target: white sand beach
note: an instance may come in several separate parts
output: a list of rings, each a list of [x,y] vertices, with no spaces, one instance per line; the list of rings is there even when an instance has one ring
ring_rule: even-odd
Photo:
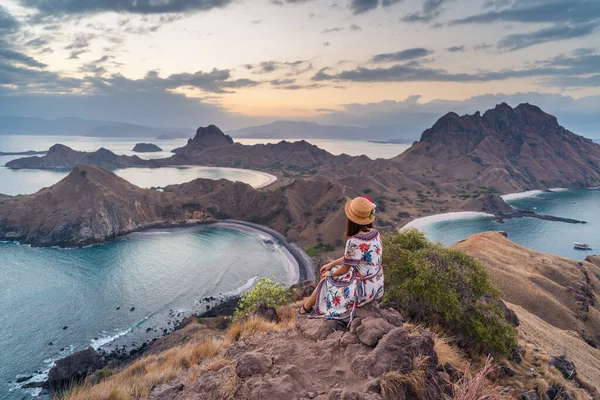
[[[530,191],[529,191],[514,193],[503,195],[500,197],[505,201],[509,201],[527,198],[534,197],[544,192],[541,190],[532,190]]]
[[[491,218],[495,216],[489,213],[481,212],[473,212],[467,211],[465,212],[453,212],[433,215],[416,219],[410,222],[400,229],[402,230],[407,229],[414,228],[419,230],[428,225],[434,223],[438,222],[465,219],[485,217]]]

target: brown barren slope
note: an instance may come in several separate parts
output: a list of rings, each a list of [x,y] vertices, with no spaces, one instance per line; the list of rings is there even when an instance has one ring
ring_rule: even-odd
[[[600,335],[600,308],[597,302],[600,285],[600,266],[587,261],[578,261],[528,249],[513,242],[497,232],[487,232],[474,235],[452,246],[463,251],[488,265],[492,282],[500,288],[503,300],[511,304],[520,319],[519,334],[524,341],[552,355],[567,354],[584,377],[600,389],[600,351],[591,346],[598,346]]]
[[[471,237],[452,246],[480,260],[489,266],[489,271],[493,281],[501,289],[503,299],[509,302],[520,306],[548,323],[561,329],[583,332],[589,336],[600,334],[600,308],[596,302],[600,285],[600,267],[586,261],[578,261],[532,250],[516,244],[497,232],[485,232]]]

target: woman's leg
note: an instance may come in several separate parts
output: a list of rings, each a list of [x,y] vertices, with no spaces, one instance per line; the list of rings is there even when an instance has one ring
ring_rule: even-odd
[[[309,313],[310,313],[316,302],[317,292],[318,286],[319,288],[320,282],[315,288],[312,293],[309,297],[303,304],[303,305],[299,311],[300,314],[303,315]],[[326,279],[325,277],[321,280]]]
[[[317,289],[316,287],[315,289],[309,298],[305,301],[304,306],[305,309],[307,310],[311,310],[315,304],[316,303]]]

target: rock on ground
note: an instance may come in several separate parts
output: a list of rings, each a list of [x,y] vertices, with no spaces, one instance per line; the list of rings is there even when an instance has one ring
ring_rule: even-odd
[[[50,387],[54,390],[59,390],[75,383],[79,382],[92,373],[104,367],[105,363],[104,359],[92,348],[74,353],[56,362],[56,364],[50,371],[48,381]]]
[[[433,338],[425,331],[409,331],[403,328],[403,319],[397,311],[380,309],[377,305],[368,305],[357,310],[356,318],[349,330],[345,324],[329,320],[298,317],[295,329],[250,336],[242,339],[227,350],[225,357],[234,363],[217,370],[203,373],[192,383],[184,386],[176,385],[156,387],[149,399],[160,400],[189,400],[194,399],[245,398],[249,400],[269,399],[366,400],[382,400],[381,379],[386,372],[394,371],[400,374],[410,374],[413,370],[413,360],[420,355],[426,357],[422,372],[426,378],[425,390],[417,394],[410,385],[399,385],[395,388],[401,398],[417,398],[431,400],[444,398],[440,388],[445,387],[436,369],[437,361]]]

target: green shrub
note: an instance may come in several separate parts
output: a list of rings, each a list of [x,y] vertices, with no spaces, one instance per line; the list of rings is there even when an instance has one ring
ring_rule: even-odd
[[[100,370],[95,373],[95,376],[98,382],[99,382],[113,375],[113,371],[109,368],[105,368]]]
[[[461,251],[451,249],[429,242],[422,233],[412,228],[393,235],[384,236],[384,266],[386,287],[384,300],[397,306],[409,314],[411,318],[427,322],[438,322],[447,329],[456,334],[462,334],[486,350],[494,350],[509,356],[516,343],[514,328],[509,325],[498,305],[499,291],[492,285],[484,265]]]
[[[263,302],[269,307],[277,307],[286,304],[290,298],[290,293],[288,288],[267,278],[259,278],[257,284],[250,290],[242,294],[240,301],[234,314],[234,319],[246,316],[252,313],[256,308],[256,303]]]

